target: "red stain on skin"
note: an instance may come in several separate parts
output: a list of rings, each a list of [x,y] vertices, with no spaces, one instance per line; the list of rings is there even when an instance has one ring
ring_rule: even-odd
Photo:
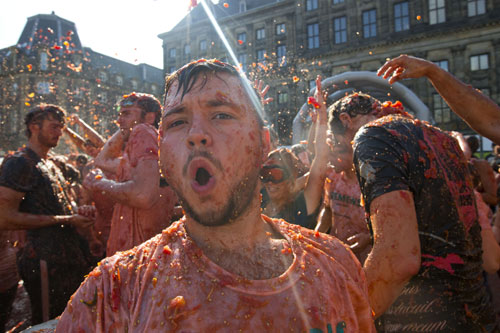
[[[464,264],[464,261],[456,254],[449,254],[444,258],[440,257],[436,257],[431,255],[422,254],[422,258],[426,258],[433,259],[433,261],[427,261],[422,263],[423,266],[433,266],[439,269],[442,269],[453,275],[454,271],[451,265],[454,264]]]
[[[229,97],[224,93],[218,90],[216,92],[216,97],[217,101],[219,101],[225,103],[232,103]]]
[[[409,204],[411,202],[410,195],[406,192],[399,192],[399,194],[401,197],[402,198],[406,201],[405,202]]]

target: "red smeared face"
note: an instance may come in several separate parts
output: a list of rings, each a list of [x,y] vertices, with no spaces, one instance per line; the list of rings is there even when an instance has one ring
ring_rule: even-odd
[[[162,118],[160,142],[160,160],[162,172],[179,196],[187,214],[199,223],[209,226],[215,226],[225,224],[239,216],[258,193],[259,170],[267,151],[268,144],[264,141],[264,133],[239,78],[223,73],[216,76],[208,74],[207,83],[201,88],[202,77],[197,81],[192,90],[181,99],[181,93],[176,95],[178,83],[174,83],[166,97],[164,112]]]
[[[328,142],[331,150],[329,159],[331,164],[335,169],[336,172],[338,173],[349,170],[353,168],[353,151],[351,143],[347,140],[351,139],[351,136],[345,135],[340,135],[332,136],[331,134],[327,142]]]
[[[127,106],[121,107],[119,114],[118,121],[117,121],[121,131],[127,140],[133,128],[136,125],[144,122],[144,119],[141,108],[135,105]]]

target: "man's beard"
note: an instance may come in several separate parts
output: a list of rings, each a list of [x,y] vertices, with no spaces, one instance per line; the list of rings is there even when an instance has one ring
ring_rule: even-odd
[[[55,143],[50,140],[48,136],[44,135],[43,133],[39,133],[38,137],[38,141],[42,144],[47,147],[53,148],[57,146],[58,142],[58,139]]]
[[[187,200],[185,200],[181,193],[177,192],[180,201],[185,213],[200,224],[204,226],[212,227],[225,225],[229,224],[246,212],[253,199],[258,182],[259,169],[250,172],[241,178],[241,180],[234,185],[229,194],[228,201],[222,209],[216,211],[214,210],[198,214]]]

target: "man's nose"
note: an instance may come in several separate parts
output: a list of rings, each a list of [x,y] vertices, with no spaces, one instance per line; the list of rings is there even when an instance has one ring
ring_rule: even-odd
[[[208,146],[212,144],[212,140],[211,135],[210,135],[202,124],[193,124],[193,125],[189,131],[189,133],[187,139],[187,143],[189,147],[193,147]]]

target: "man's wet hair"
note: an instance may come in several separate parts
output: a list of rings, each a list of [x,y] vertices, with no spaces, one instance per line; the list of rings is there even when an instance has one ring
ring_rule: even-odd
[[[162,107],[158,99],[150,94],[133,92],[123,96],[122,100],[118,104],[118,112],[123,107],[137,105],[142,111],[142,116],[144,116],[148,113],[155,113],[154,127],[158,128],[161,116],[161,111]]]
[[[344,134],[346,129],[343,125],[340,119],[340,114],[347,113],[350,117],[354,117],[358,115],[364,115],[374,113],[380,108],[381,104],[379,100],[367,94],[360,92],[347,95],[334,103],[328,108],[329,124],[330,129],[333,133]]]
[[[208,80],[208,75],[214,75],[219,78],[218,74],[225,73],[242,79],[238,69],[233,65],[214,59],[200,59],[189,63],[179,69],[166,77],[166,80],[164,98],[166,99],[167,95],[175,82],[179,82],[175,96],[181,92],[181,101],[185,95],[190,92],[198,80],[201,79],[201,89],[205,86]],[[255,111],[259,122],[263,127],[264,121],[257,111]]]
[[[59,106],[51,104],[40,104],[30,109],[26,115],[24,121],[26,128],[26,134],[29,139],[32,133],[28,127],[32,124],[41,124],[44,120],[49,118],[49,116],[63,124],[65,123],[65,119],[66,113],[64,109]]]

